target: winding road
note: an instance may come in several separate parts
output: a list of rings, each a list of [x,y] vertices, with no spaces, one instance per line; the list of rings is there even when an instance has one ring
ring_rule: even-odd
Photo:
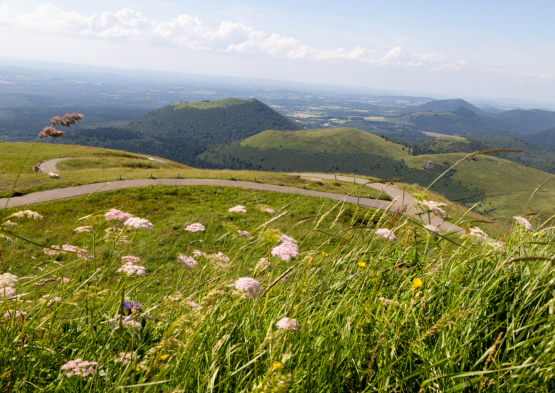
[[[159,185],[184,186],[213,186],[236,187],[246,189],[304,195],[330,199],[382,210],[397,211],[397,209],[406,209],[404,215],[410,215],[421,210],[417,207],[413,196],[389,184],[377,183],[371,183],[365,179],[332,175],[308,173],[289,173],[307,180],[332,179],[357,183],[383,192],[391,197],[393,201],[378,200],[310,190],[299,188],[253,182],[218,179],[143,179],[127,180],[97,183],[37,192],[18,197],[6,198],[0,198],[0,208],[6,207],[15,207],[77,197],[98,192],[111,191],[130,188]],[[429,223],[427,213],[417,217],[422,217],[426,224],[431,224],[441,229],[443,233],[453,233],[461,235],[466,231],[462,228],[446,221],[435,215],[431,215]],[[42,162],[37,165],[41,172],[57,172],[56,164],[61,161],[72,157],[54,159]],[[142,156],[160,162],[164,161],[146,156]]]

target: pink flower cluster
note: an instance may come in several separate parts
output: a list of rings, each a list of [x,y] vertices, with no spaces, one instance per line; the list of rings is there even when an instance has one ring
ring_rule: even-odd
[[[11,298],[15,296],[16,294],[16,292],[14,288],[7,286],[9,287],[6,287],[0,288],[0,297],[7,298]]]
[[[269,208],[261,208],[261,211],[264,212],[272,214],[276,213],[275,212],[273,209]]]
[[[285,235],[283,235],[277,240],[282,243],[278,246],[274,247],[271,251],[271,255],[279,258],[283,261],[287,262],[291,260],[291,258],[297,257],[299,253],[298,251],[298,247],[295,239]]]
[[[126,221],[130,218],[132,217],[132,215],[121,211],[116,209],[111,209],[106,213],[105,214],[105,219],[106,221],[117,220],[121,222],[122,223]]]
[[[240,205],[236,205],[238,206],[233,207],[228,210],[230,212],[245,213],[247,212],[245,206]]]
[[[376,229],[375,234],[375,235],[383,238],[392,242],[397,240],[397,237],[388,229],[384,228],[383,228]]]
[[[241,230],[237,230],[237,232],[239,235],[240,236],[246,238],[249,236],[249,232],[247,231]]]
[[[28,315],[26,312],[13,310],[8,310],[3,316],[4,319],[8,319],[11,317],[17,319],[24,319]]]
[[[203,307],[193,301],[188,301],[190,302],[186,302],[185,304],[190,307],[194,310],[198,310],[202,308]]]
[[[133,353],[120,352],[118,358],[117,356],[114,360],[114,362],[119,363],[126,364],[131,360],[132,354]]]
[[[58,179],[62,178],[61,177],[61,175],[57,173],[51,172],[49,174],[49,178]]]
[[[84,361],[80,358],[68,362],[62,366],[61,365],[61,370],[66,370],[68,371],[66,375],[67,377],[71,377],[75,375],[83,377],[94,374],[95,368],[98,364],[97,362]]]
[[[279,329],[288,330],[298,332],[298,329],[299,331],[301,325],[300,324],[297,320],[290,318],[286,317],[277,322],[276,325]]]
[[[198,262],[193,258],[181,253],[179,253],[178,258],[178,264],[183,266],[188,270],[192,270],[193,267],[197,265]]]
[[[480,229],[481,228],[474,227],[469,229],[469,235],[472,237],[480,239],[483,238],[483,239],[487,238],[487,234]]]
[[[135,265],[131,262],[129,262],[124,264],[121,268],[116,271],[125,273],[129,276],[133,275],[144,276],[146,271],[144,266]]]
[[[431,232],[435,233],[439,235],[443,235],[442,231],[437,227],[432,225],[425,225],[424,228]]]
[[[186,231],[193,232],[200,232],[198,231],[204,232],[205,230],[205,226],[199,223],[195,223],[188,225],[185,229]]]
[[[74,232],[82,233],[86,232],[91,233],[92,231],[92,226],[81,226],[83,227],[79,227],[75,229],[74,228]]]
[[[115,330],[119,329],[120,325],[120,321],[122,326],[122,327],[127,329],[131,328],[132,329],[141,329],[142,327],[141,323],[138,322],[133,319],[134,317],[133,315],[120,317],[122,316],[118,315],[113,319],[111,319],[108,321],[113,328]]]
[[[138,229],[143,228],[148,230],[153,233],[153,225],[148,220],[139,218],[137,217],[131,217],[122,224],[126,226]]]
[[[519,224],[529,231],[531,232],[535,232],[535,230],[531,223],[528,220],[521,216],[516,216],[514,217],[513,217],[518,223]]]
[[[71,253],[76,254],[78,258],[83,258],[88,262],[94,258],[94,256],[90,255],[86,249],[82,249],[78,247],[71,245],[66,244],[61,246],[56,245],[52,245],[49,250],[49,248],[44,248],[43,251],[46,254],[52,256],[56,255],[60,253]],[[58,249],[60,251],[54,251]]]
[[[428,210],[433,212],[437,214],[443,219],[445,214],[445,211],[440,208],[441,207],[447,206],[446,204],[437,202],[424,200],[420,204],[420,205]]]
[[[141,261],[141,259],[139,257],[133,256],[122,256],[122,263],[130,263],[134,264],[142,262]]]
[[[252,278],[247,277],[243,277],[235,280],[235,287],[241,294],[243,298],[251,298],[258,297],[261,291],[260,285],[258,281]]]
[[[212,254],[208,255],[204,254],[204,256],[208,259],[212,261],[218,262],[222,262],[226,263],[230,261],[230,258],[221,252],[221,251],[216,254]]]

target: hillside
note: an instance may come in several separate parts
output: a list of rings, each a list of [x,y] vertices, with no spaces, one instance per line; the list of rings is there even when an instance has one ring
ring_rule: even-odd
[[[466,155],[466,151],[474,151],[485,146],[485,142],[453,137],[440,138],[434,147],[436,154],[414,155],[409,154],[408,148],[353,129],[318,130],[306,130],[294,132],[267,131],[242,141],[212,149],[198,157],[217,167],[270,171],[309,171],[333,173],[353,173],[387,179],[406,177],[402,182],[419,184],[426,187],[458,160]],[[551,174],[498,157],[483,155],[461,163],[432,186],[431,190],[440,193],[450,200],[470,206],[480,201],[478,210],[496,218],[506,218],[520,213],[534,189],[547,179],[554,178]],[[549,210],[549,206],[555,203],[555,182],[536,194],[529,207],[534,211]],[[551,168],[552,156],[546,155],[544,166]],[[520,159],[524,162],[532,156],[533,152]],[[460,150],[448,150],[454,144]],[[504,140],[497,140],[501,145]]]
[[[499,135],[515,135],[517,131],[491,121],[486,117],[482,117],[470,110],[463,107],[460,107],[452,111],[439,113],[427,112],[417,112],[389,119],[392,121],[404,123],[412,125],[418,130],[449,135],[457,135],[462,136],[474,134]]]
[[[208,147],[249,137],[267,129],[290,130],[298,130],[303,128],[258,100],[245,100],[233,98],[209,102],[176,103],[151,112],[132,121],[124,128],[109,127],[71,131],[62,139],[51,143],[74,144],[114,149],[124,149],[132,152],[155,155],[190,165],[197,166],[203,165],[194,158],[205,151]]]
[[[522,138],[536,145],[541,146],[552,151],[555,151],[555,127],[547,130],[527,135],[523,135]]]
[[[520,128],[522,132],[527,133],[542,131],[555,127],[555,112],[537,109],[525,110],[516,109],[496,114],[491,117],[502,120],[515,126]]]
[[[426,112],[432,112],[437,113],[446,112],[450,112],[462,107],[471,111],[477,114],[486,114],[486,112],[482,110],[462,99],[448,99],[446,100],[436,100],[428,102],[424,104],[408,107],[400,111],[403,113]]]
[[[213,102],[201,102],[185,103],[179,102],[151,112],[132,121],[127,125],[126,129],[158,137],[170,138],[174,140],[184,140],[205,143],[223,143],[249,137],[267,129],[286,130],[298,130],[303,128],[256,99],[246,100],[234,98],[229,98]]]
[[[286,131],[268,130],[258,134],[241,142],[241,146],[247,146],[262,149],[282,148],[308,152],[351,153],[358,153],[373,154],[391,158],[396,158],[406,155],[402,146],[385,140],[378,136],[353,128],[333,128],[329,129],[316,129],[297,131]]]

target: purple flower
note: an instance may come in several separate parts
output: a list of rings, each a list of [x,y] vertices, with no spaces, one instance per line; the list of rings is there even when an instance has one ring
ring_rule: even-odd
[[[243,298],[253,298],[259,296],[261,289],[260,285],[258,281],[252,278],[246,277],[242,277],[235,281],[235,286],[237,290],[241,293]]]
[[[181,253],[179,253],[178,258],[179,259],[178,264],[184,266],[186,270],[190,270],[195,266],[196,266],[198,262],[193,258],[188,256]]]
[[[130,313],[133,312],[140,311],[142,310],[142,306],[138,301],[126,300],[124,300],[122,305],[125,310]]]
[[[246,213],[246,209],[245,206],[240,205],[236,205],[238,206],[233,207],[228,210],[229,212]]]
[[[521,216],[517,216],[513,217],[520,225],[526,227],[524,228],[531,232],[535,232],[535,230],[534,228],[528,220]]]
[[[279,329],[288,330],[298,332],[299,329],[301,325],[300,324],[297,320],[290,318],[286,317],[277,322],[276,325]]]
[[[117,220],[123,223],[127,220],[132,217],[132,215],[121,211],[116,209],[110,209],[105,215],[105,219],[106,221]]]
[[[298,247],[296,243],[296,240],[286,235],[283,235],[277,240],[283,244],[275,247],[271,250],[271,255],[279,258],[283,261],[289,262],[292,258],[298,256],[299,252],[298,251]]]
[[[199,223],[194,223],[189,225],[185,228],[186,231],[193,232],[197,232],[199,231],[204,232],[205,230],[205,226]]]
[[[397,238],[389,229],[383,228],[379,228],[381,229],[376,229],[375,234],[375,235],[383,238],[392,242],[397,240]]]
[[[429,231],[430,231],[439,235],[443,235],[443,234],[440,229],[435,226],[431,225],[426,225],[423,227]]]

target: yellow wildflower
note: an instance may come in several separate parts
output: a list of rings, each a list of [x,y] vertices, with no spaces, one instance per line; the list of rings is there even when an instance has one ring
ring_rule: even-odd
[[[415,278],[412,283],[412,288],[415,289],[421,287],[423,283],[421,279],[417,278]]]
[[[325,257],[329,256],[330,255],[325,252],[322,252],[322,256]]]
[[[160,360],[163,361],[164,361],[170,356],[166,354],[167,355],[164,355],[160,356]]]
[[[358,264],[359,267],[363,268],[367,266],[367,264],[365,262],[361,261],[359,261]]]
[[[278,370],[276,369],[280,369],[282,365],[281,364],[280,362],[274,361],[272,364],[273,369]]]

